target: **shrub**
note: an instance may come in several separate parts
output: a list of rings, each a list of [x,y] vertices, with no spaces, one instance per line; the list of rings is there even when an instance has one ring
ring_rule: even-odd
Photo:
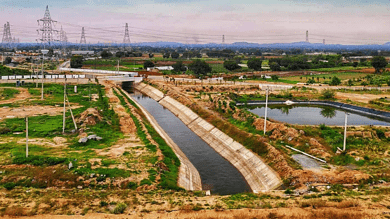
[[[127,207],[127,205],[123,203],[118,203],[114,209],[113,212],[115,214],[123,214]]]
[[[6,183],[2,186],[8,190],[12,190],[16,185],[16,184],[12,182],[7,182],[9,183]]]
[[[134,182],[130,182],[127,184],[127,188],[132,189],[134,189],[138,187],[138,184]]]
[[[333,99],[335,96],[335,91],[331,89],[325,89],[321,91],[321,94],[324,99]]]
[[[330,84],[330,85],[335,86],[340,85],[341,84],[341,80],[336,76],[334,76],[331,81]]]

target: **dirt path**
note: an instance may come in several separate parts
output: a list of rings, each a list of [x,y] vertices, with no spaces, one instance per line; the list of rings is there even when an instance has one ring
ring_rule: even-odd
[[[320,219],[327,218],[352,218],[356,219],[367,218],[383,218],[382,215],[389,215],[389,210],[383,207],[376,207],[374,208],[367,208],[355,207],[340,209],[336,207],[328,207],[316,209],[311,207],[303,208],[288,208],[266,209],[240,209],[216,211],[217,210],[206,210],[196,211],[186,210],[170,212],[158,212],[144,213],[140,212],[129,215],[100,214],[74,215],[66,216],[68,215],[40,215],[27,217],[23,217],[23,219],[96,219],[102,218],[113,219],[138,219],[142,218],[149,219],[155,218],[166,219],[211,219],[223,219],[250,218],[266,219],[264,218],[280,218],[303,219],[307,219],[316,218]],[[16,218],[5,216],[1,218],[7,219]]]
[[[390,95],[388,94],[381,94],[377,95],[373,94],[363,94],[345,93],[337,92],[336,95],[336,99],[340,99],[345,100],[349,99],[353,101],[365,103],[369,103],[369,101],[384,97],[386,97],[390,98]]]
[[[0,121],[4,119],[15,118],[22,118],[28,116],[35,116],[47,114],[48,115],[53,116],[61,114],[63,111],[63,107],[49,106],[25,106],[18,108],[0,107]],[[73,106],[70,108],[74,109],[79,108],[79,106]]]
[[[31,96],[28,91],[28,89],[24,88],[8,87],[3,87],[5,88],[9,88],[16,89],[20,91],[20,93],[16,95],[16,97],[6,100],[4,100],[0,101],[0,104],[7,104],[17,102],[15,101],[25,100],[31,97]]]

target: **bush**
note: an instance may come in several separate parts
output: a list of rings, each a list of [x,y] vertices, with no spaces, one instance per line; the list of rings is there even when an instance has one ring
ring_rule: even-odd
[[[340,85],[341,84],[341,80],[336,76],[334,76],[331,81],[330,84],[330,85],[335,86]]]
[[[127,207],[127,205],[123,203],[118,203],[114,209],[113,212],[115,214],[123,214]]]
[[[271,75],[271,79],[275,81],[279,79],[280,78],[276,75]]]
[[[321,94],[324,99],[333,99],[335,96],[335,91],[331,89],[325,89],[321,91]]]
[[[8,190],[12,190],[16,185],[16,184],[12,182],[7,182],[9,183],[6,183],[2,186]]]
[[[41,166],[45,165],[52,166],[62,163],[65,163],[67,160],[67,158],[63,158],[51,157],[38,156],[30,155],[29,157],[21,156],[15,157],[13,160],[13,164],[31,164],[37,166]]]
[[[132,189],[134,189],[138,187],[138,184],[134,182],[130,182],[127,184],[127,188]]]

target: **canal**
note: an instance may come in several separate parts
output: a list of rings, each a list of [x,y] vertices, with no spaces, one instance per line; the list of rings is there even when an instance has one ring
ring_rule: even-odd
[[[237,169],[230,164],[227,160],[222,157],[213,149],[192,131],[178,118],[172,113],[159,104],[158,102],[138,92],[131,95],[135,100],[147,110],[170,137],[181,149],[196,168],[201,176],[203,189],[206,190],[211,190],[213,194],[227,195],[246,192],[250,192],[251,190],[245,179]]]

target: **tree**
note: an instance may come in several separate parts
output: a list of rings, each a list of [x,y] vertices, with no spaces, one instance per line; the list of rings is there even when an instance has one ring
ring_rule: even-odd
[[[153,58],[154,56],[154,54],[152,53],[147,54],[149,55],[149,58]]]
[[[334,76],[331,81],[330,84],[330,85],[335,86],[340,85],[341,84],[341,80],[336,76]]]
[[[147,69],[149,67],[154,67],[155,65],[152,61],[148,60],[144,62],[144,69]]]
[[[103,59],[107,59],[113,56],[113,54],[112,53],[105,50],[105,52],[104,50],[101,54],[101,56]]]
[[[170,57],[170,53],[168,52],[167,52],[163,54],[163,58],[169,58]]]
[[[271,79],[275,81],[279,79],[280,78],[276,75],[271,75]]]
[[[261,71],[262,69],[262,60],[258,58],[253,58],[249,60],[247,64],[249,68],[254,70],[257,71]]]
[[[386,57],[380,56],[376,56],[372,59],[371,63],[374,68],[376,73],[380,73],[382,69],[383,70],[386,67],[388,63],[385,58]]]
[[[335,96],[335,90],[331,89],[327,88],[329,89],[325,89],[321,91],[321,94],[324,99],[333,99]]]
[[[189,65],[189,69],[194,72],[197,76],[202,75],[206,75],[206,74],[211,72],[212,68],[204,61],[198,59]]]
[[[83,57],[81,56],[73,56],[71,59],[70,64],[71,68],[81,68],[83,63]]]
[[[125,52],[119,51],[120,52],[116,52],[115,56],[118,58],[124,57],[125,56]]]
[[[271,70],[274,71],[280,71],[281,69],[281,68],[279,64],[275,62],[271,62],[269,65]]]
[[[352,86],[353,84],[353,82],[350,78],[347,83],[348,83],[348,86]]]
[[[357,67],[359,63],[358,62],[354,62],[353,61],[352,66],[356,68]]]
[[[181,72],[186,71],[187,68],[186,67],[183,63],[182,61],[178,61],[180,62],[176,62],[173,66],[172,64],[173,70],[175,72]]]
[[[231,71],[241,68],[236,62],[237,61],[224,61],[223,65],[224,67],[225,68],[230,71]]]
[[[12,58],[10,57],[6,57],[4,61],[4,64],[8,64],[12,62]]]
[[[174,52],[171,53],[171,57],[174,59],[175,59],[179,58],[180,54],[179,53],[174,51]]]

